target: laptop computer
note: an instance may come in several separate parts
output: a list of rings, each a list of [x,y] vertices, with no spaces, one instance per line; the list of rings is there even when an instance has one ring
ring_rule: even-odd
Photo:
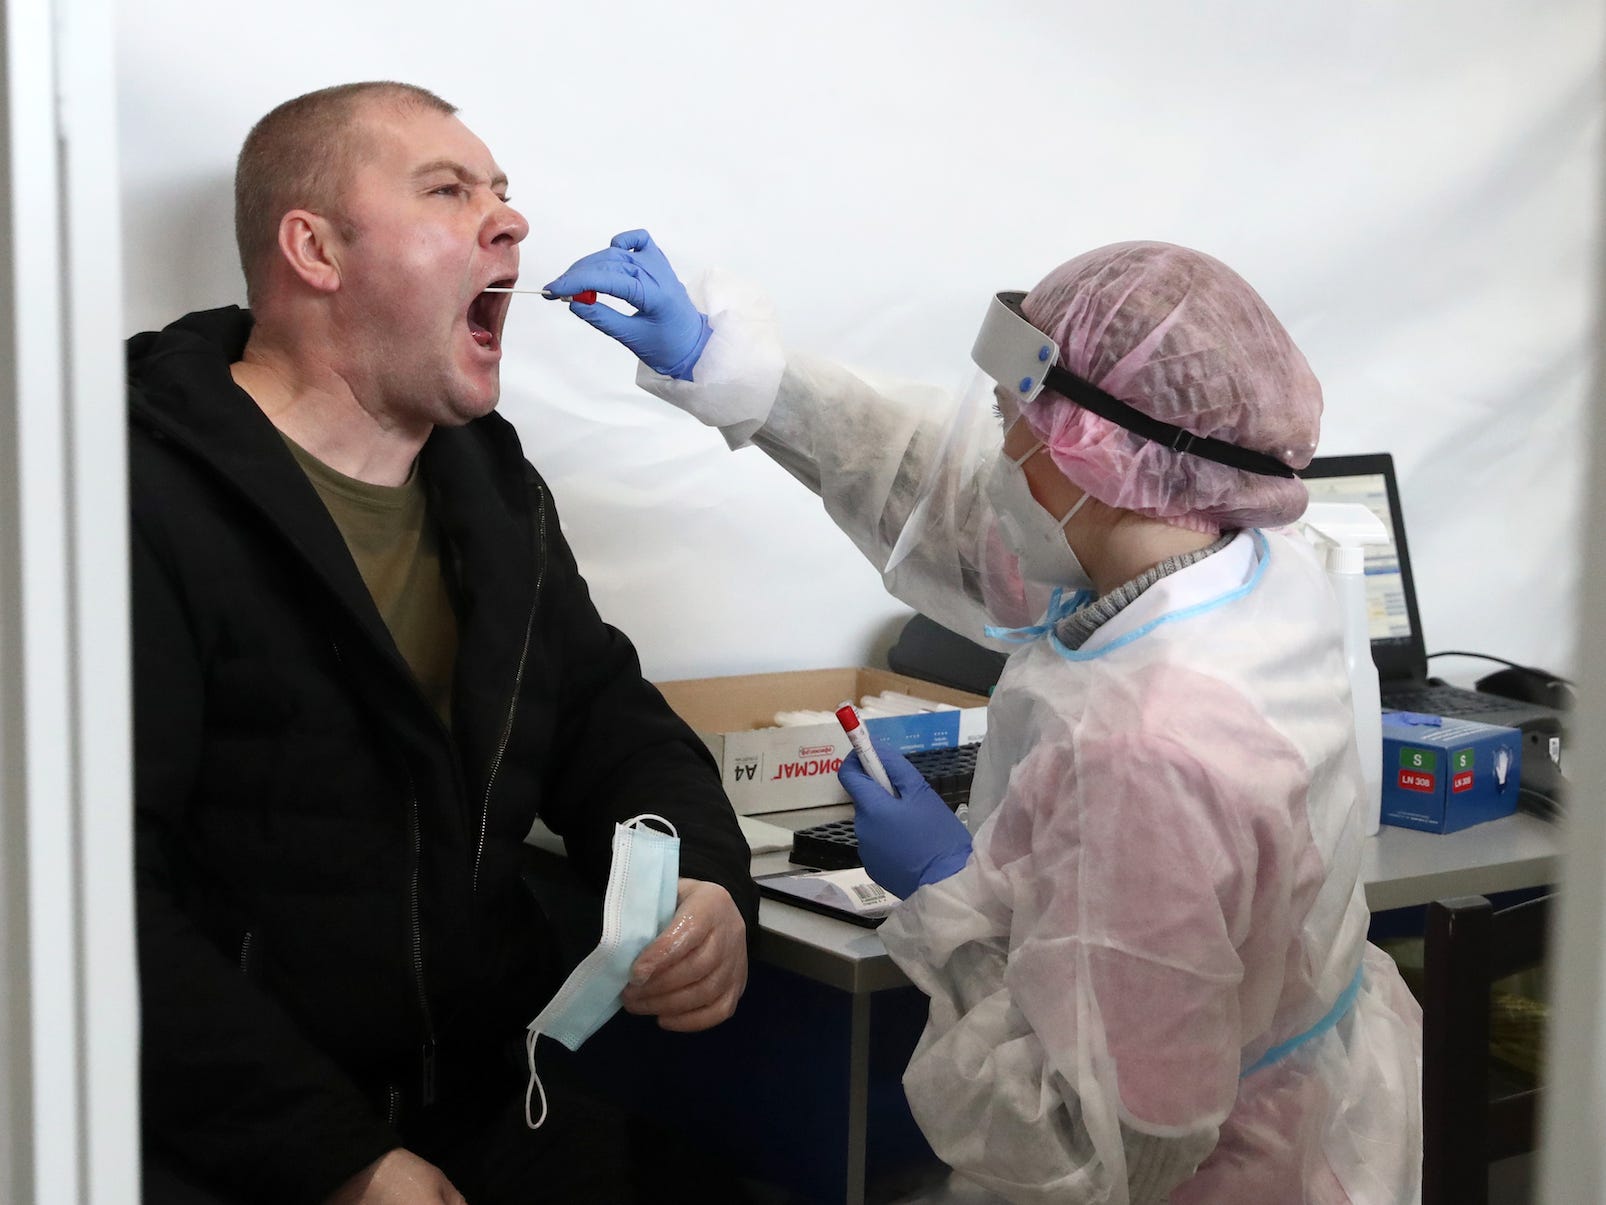
[[[1413,711],[1512,727],[1540,724],[1554,731],[1564,713],[1541,705],[1447,685],[1430,678],[1394,465],[1390,453],[1317,458],[1301,473],[1313,501],[1363,504],[1374,512],[1391,535],[1390,543],[1366,548],[1366,575],[1372,655],[1378,671],[1383,706],[1388,709]]]

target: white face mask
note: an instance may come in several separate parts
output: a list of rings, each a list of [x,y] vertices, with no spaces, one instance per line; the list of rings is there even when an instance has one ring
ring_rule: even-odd
[[[526,1040],[530,1076],[525,1105],[528,1128],[539,1128],[546,1116],[546,1100],[533,1064],[536,1038],[544,1033],[574,1051],[621,1008],[620,994],[628,983],[632,963],[673,918],[677,901],[679,840],[670,822],[650,813],[615,826],[610,873],[604,899],[602,935],[597,946],[575,968],[529,1027]],[[541,1090],[541,1118],[531,1118],[530,1103],[532,1090]],[[670,828],[669,835],[645,826],[648,819]]]
[[[1039,440],[1019,458],[1011,458],[1001,449],[987,472],[983,486],[999,520],[1001,532],[1008,547],[1017,556],[1022,577],[1029,581],[1076,590],[1093,589],[1093,583],[1066,539],[1063,529],[1089,499],[1086,493],[1058,520],[1043,509],[1031,492],[1021,464],[1045,445]]]

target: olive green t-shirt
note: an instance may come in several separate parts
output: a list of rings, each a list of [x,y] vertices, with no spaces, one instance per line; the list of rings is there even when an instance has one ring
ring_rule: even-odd
[[[285,437],[287,444],[334,520],[395,643],[437,714],[450,728],[452,680],[459,634],[442,570],[438,535],[427,515],[426,495],[416,464],[404,485],[393,487],[370,484],[340,474]]]

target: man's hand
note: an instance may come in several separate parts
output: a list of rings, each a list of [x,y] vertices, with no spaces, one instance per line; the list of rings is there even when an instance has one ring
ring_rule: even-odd
[[[349,1180],[327,1199],[324,1205],[467,1205],[465,1199],[438,1168],[405,1149],[397,1148],[387,1153]]]
[[[633,1014],[656,1015],[661,1029],[687,1033],[711,1028],[731,1016],[745,987],[747,972],[745,923],[727,890],[716,884],[681,877],[678,881],[677,911],[661,934],[638,956],[631,970],[631,982],[621,994],[622,1006]]]

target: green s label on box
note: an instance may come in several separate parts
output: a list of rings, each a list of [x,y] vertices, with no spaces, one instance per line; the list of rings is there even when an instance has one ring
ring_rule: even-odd
[[[1397,784],[1400,789],[1432,794],[1438,788],[1436,775],[1438,754],[1436,750],[1418,747],[1402,746],[1399,751],[1399,762]]]

